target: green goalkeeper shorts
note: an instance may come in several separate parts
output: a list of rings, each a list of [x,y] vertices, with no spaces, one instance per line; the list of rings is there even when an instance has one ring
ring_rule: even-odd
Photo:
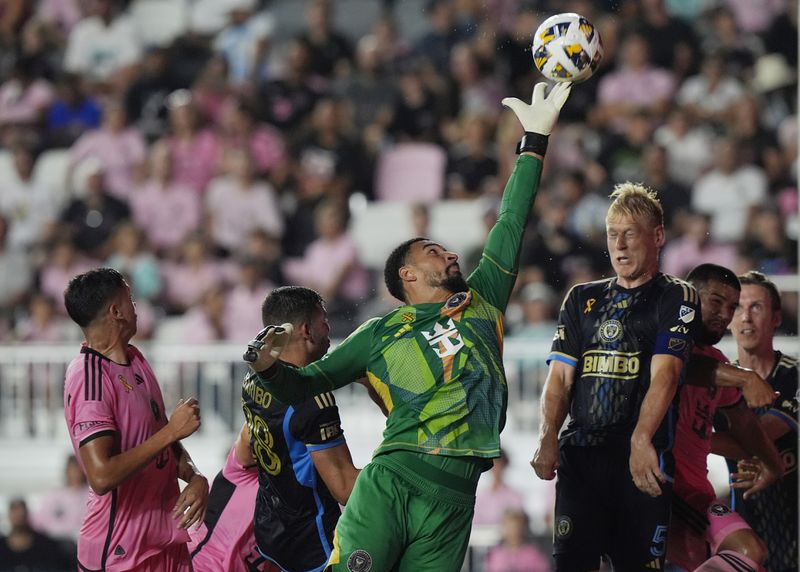
[[[420,454],[404,451],[392,451],[377,457],[361,471],[335,532],[332,553],[325,571],[334,572],[458,572],[461,568],[468,545],[474,509],[476,484],[482,469],[480,463],[469,459],[436,457],[427,462]]]

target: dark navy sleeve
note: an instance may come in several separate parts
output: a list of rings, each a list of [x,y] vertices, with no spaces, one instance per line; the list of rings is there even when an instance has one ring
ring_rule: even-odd
[[[560,311],[557,328],[554,336],[550,354],[546,360],[548,364],[554,360],[563,362],[573,367],[577,366],[580,356],[582,344],[582,334],[580,324],[580,291],[577,287],[573,287],[565,298]],[[593,304],[595,300],[587,300],[587,304]]]
[[[702,318],[699,305],[699,297],[693,286],[679,279],[667,277],[667,286],[658,301],[658,331],[653,355],[672,355],[685,361],[690,354],[694,340],[698,334]]]
[[[304,444],[309,452],[316,451],[337,446],[345,442],[338,409],[332,392],[327,392],[315,396],[296,407],[289,423],[289,429],[293,437]]]

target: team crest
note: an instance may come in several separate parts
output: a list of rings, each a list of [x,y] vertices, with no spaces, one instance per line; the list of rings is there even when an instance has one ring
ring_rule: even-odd
[[[607,320],[601,324],[599,331],[602,342],[609,343],[614,342],[621,338],[623,330],[621,322],[611,319],[613,320]]]
[[[687,324],[692,322],[695,316],[695,310],[687,306],[681,305],[679,311],[679,319],[683,322]]]
[[[556,521],[554,529],[555,535],[557,539],[567,539],[571,535],[573,528],[571,520],[568,516],[560,516]]]
[[[406,312],[401,315],[401,321],[405,323],[408,323],[414,321],[414,313],[410,312]]]
[[[367,551],[359,549],[351,553],[346,563],[348,572],[369,572],[372,567],[372,557]]]
[[[670,338],[668,342],[668,347],[670,351],[676,352],[680,352],[684,350],[686,346],[687,342],[685,340],[677,338]]]
[[[468,292],[461,292],[454,294],[446,301],[445,306],[448,309],[452,309],[456,308],[465,302],[468,296]]]
[[[122,385],[126,393],[130,393],[132,391],[133,387],[133,386],[129,384],[127,380],[122,375],[118,375],[118,380]]]

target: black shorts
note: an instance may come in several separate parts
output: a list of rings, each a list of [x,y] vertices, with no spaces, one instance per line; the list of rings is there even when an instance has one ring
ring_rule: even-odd
[[[668,482],[662,485],[662,495],[654,498],[636,488],[629,470],[629,446],[604,446],[580,447],[565,445],[561,450],[557,481],[554,526],[554,553],[557,572],[584,572],[599,569],[601,555],[608,556],[617,572],[643,572],[663,570],[673,485]]]

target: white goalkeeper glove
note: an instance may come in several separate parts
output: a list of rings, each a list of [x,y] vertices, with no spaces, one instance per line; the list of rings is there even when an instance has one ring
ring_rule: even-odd
[[[256,372],[260,372],[266,370],[276,362],[283,350],[290,340],[293,329],[292,323],[285,323],[280,326],[270,325],[261,330],[252,341],[248,343],[247,349],[243,356],[243,360]]]
[[[558,83],[551,89],[549,94],[545,96],[546,83],[542,82],[535,85],[532,96],[532,100],[530,105],[517,98],[504,98],[501,103],[512,110],[516,115],[525,131],[541,134],[546,136],[550,134],[555,124],[561,109],[569,96],[572,84],[564,82]]]

